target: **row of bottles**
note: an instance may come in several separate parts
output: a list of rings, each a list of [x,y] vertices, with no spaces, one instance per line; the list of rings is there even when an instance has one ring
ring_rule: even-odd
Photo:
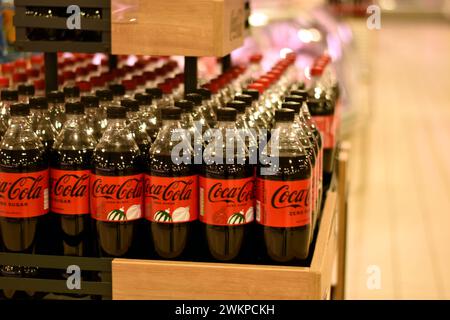
[[[310,111],[319,109],[326,99],[312,97],[302,84],[295,81],[294,57],[290,56],[275,65],[270,72],[256,76],[241,68],[236,68],[206,84],[196,92],[184,95],[174,89],[176,80],[159,83],[158,87],[135,92],[117,84],[95,91],[95,95],[81,95],[78,87],[66,87],[63,92],[51,92],[45,97],[34,97],[30,92],[2,91],[1,120],[4,136],[0,145],[0,190],[9,200],[0,204],[0,223],[4,250],[15,252],[32,252],[43,228],[59,239],[57,253],[79,256],[89,255],[126,256],[136,248],[149,252],[152,243],[158,256],[170,259],[184,257],[189,250],[206,244],[212,257],[221,261],[233,260],[266,247],[265,254],[274,261],[283,263],[307,259],[314,229],[321,217],[323,142]],[[229,137],[225,134],[230,131],[236,133]],[[145,241],[150,235],[152,242]]]

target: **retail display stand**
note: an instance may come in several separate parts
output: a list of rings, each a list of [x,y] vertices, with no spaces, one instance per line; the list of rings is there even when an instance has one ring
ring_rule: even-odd
[[[245,35],[245,0],[110,0],[60,0],[56,2],[49,0],[15,0],[17,11],[15,21],[18,33],[16,47],[21,50],[45,52],[47,91],[57,89],[57,70],[56,51],[87,52],[107,52],[115,54],[185,55],[185,91],[190,92],[197,88],[197,56],[222,56],[223,69],[227,70],[231,65],[230,52],[242,45]],[[171,261],[87,258],[0,253],[0,264],[58,269],[63,272],[70,265],[78,265],[83,270],[92,271],[99,276],[87,281],[83,280],[82,290],[75,293],[118,299],[331,299],[332,274],[337,256],[338,276],[334,298],[343,298],[345,267],[345,184],[341,185],[340,181],[346,181],[346,157],[339,157],[338,175],[327,194],[314,246],[310,265],[306,267],[195,262],[175,262]],[[45,18],[25,16],[28,6],[60,7],[77,4],[81,7],[102,8],[102,20],[94,22],[82,20],[82,26],[102,32],[102,41],[97,43],[84,43],[49,41],[31,41],[26,38],[26,27],[61,28],[65,22],[65,18],[53,18],[54,24]],[[69,293],[65,280],[53,280],[33,278],[0,277],[0,289],[10,289],[60,293]]]
[[[179,262],[155,260],[141,260],[113,259],[112,266],[113,299],[216,299],[220,300],[237,299],[247,300],[292,299],[298,300],[315,299],[343,299],[345,287],[346,207],[347,179],[348,143],[343,143],[344,149],[338,151],[337,168],[332,186],[327,193],[317,236],[310,267],[288,266],[258,265],[223,263],[188,262]],[[332,273],[337,267],[337,282],[333,288],[332,281]]]
[[[332,268],[337,249],[337,235],[336,231],[337,215],[337,196],[335,191],[329,191],[327,197],[311,265],[307,267],[286,266],[250,265],[227,263],[207,263],[114,259],[112,263],[113,287],[113,299],[259,299],[326,299],[330,293]]]

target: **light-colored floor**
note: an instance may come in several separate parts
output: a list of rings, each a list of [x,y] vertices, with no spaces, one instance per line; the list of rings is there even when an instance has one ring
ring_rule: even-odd
[[[348,250],[347,271],[347,299],[450,299],[450,24],[445,22],[419,21],[383,21],[382,30],[372,31],[373,41],[371,87],[371,113],[368,123],[356,130],[351,138],[352,148],[350,175]],[[380,287],[377,286],[378,269],[380,273]]]

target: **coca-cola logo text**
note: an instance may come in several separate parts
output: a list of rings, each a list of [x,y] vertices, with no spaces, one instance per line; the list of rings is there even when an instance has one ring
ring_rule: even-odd
[[[209,189],[208,196],[208,200],[211,202],[222,202],[229,203],[236,202],[241,203],[253,200],[253,181],[247,181],[246,183],[240,186],[235,186],[231,187],[225,186],[220,182],[215,184]]]
[[[57,179],[53,181],[53,186],[52,191],[55,196],[70,197],[83,197],[88,195],[88,190],[89,174],[83,174],[79,175],[75,174],[64,174]]]
[[[43,188],[42,184],[44,177],[40,175],[41,176],[36,177],[28,176],[22,177],[12,182],[0,181],[0,198],[5,198],[6,196],[11,200],[30,200],[39,199],[42,195]]]
[[[97,178],[94,182],[92,186],[92,196],[95,198],[118,199],[118,200],[138,198],[142,196],[142,183],[141,179],[135,178],[131,178],[126,180],[119,184],[115,183],[109,183],[105,182],[102,178]]]
[[[185,201],[190,200],[194,186],[194,181],[195,180],[191,179],[187,181],[179,180],[175,180],[166,185],[153,183],[147,178],[145,188],[146,196],[154,199],[166,201]]]
[[[291,208],[309,207],[309,190],[307,187],[306,189],[292,190],[289,185],[283,185],[274,192],[272,196],[271,203],[272,207],[279,209],[284,208],[293,207]]]

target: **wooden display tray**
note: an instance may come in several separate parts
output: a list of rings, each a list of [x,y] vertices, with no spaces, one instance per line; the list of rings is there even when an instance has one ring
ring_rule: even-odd
[[[112,54],[170,55],[193,56],[214,56],[221,57],[226,55],[243,44],[245,33],[245,21],[246,17],[245,4],[243,0],[145,0],[111,0],[112,16],[111,26]]]
[[[112,271],[113,299],[216,299],[259,299],[263,300],[272,299],[326,299],[330,297],[331,280],[333,265],[337,251],[337,193],[329,190],[327,197],[310,267],[252,265],[215,263],[181,262],[138,260],[114,259],[112,263]]]

